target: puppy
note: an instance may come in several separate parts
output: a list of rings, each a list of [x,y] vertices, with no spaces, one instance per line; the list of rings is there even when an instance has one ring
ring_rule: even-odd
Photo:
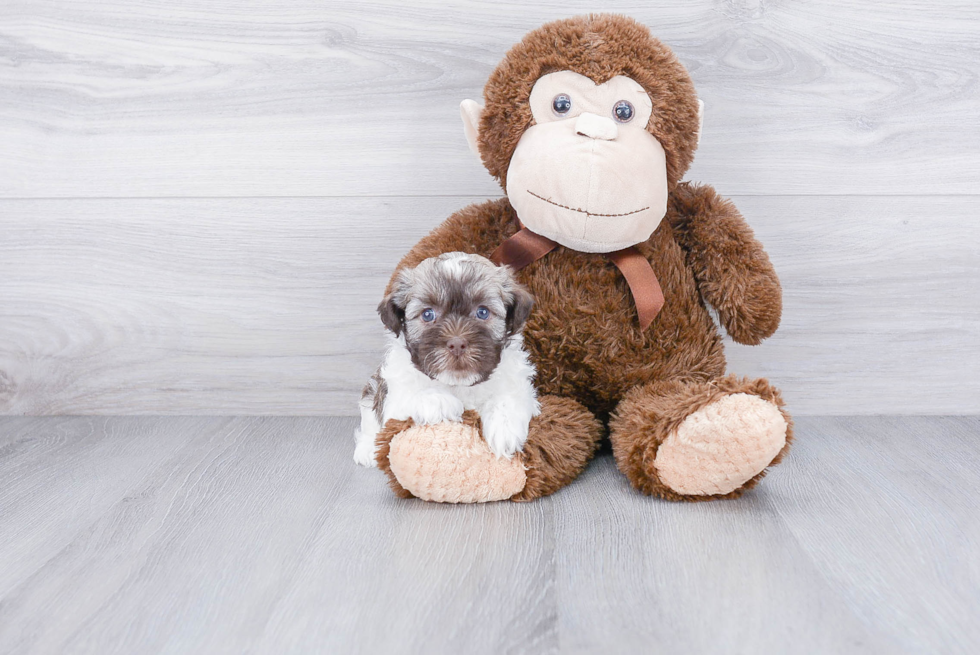
[[[516,282],[509,268],[497,266],[482,256],[453,252],[424,260],[416,268],[401,271],[390,293],[377,308],[388,333],[390,344],[381,366],[366,385],[360,402],[361,424],[356,436],[355,463],[375,467],[376,435],[389,419],[412,419],[420,425],[460,421],[465,409],[477,410],[481,418],[483,435],[495,455],[509,458],[524,447],[530,419],[541,411],[532,382],[535,372],[523,347],[522,329],[534,302],[528,292]]]

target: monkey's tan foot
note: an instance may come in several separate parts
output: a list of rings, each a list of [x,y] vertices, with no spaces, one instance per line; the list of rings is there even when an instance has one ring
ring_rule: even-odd
[[[388,476],[392,488],[399,497],[418,497],[430,501],[459,503],[482,502],[511,498],[516,501],[528,501],[553,493],[576,478],[591,458],[602,436],[602,426],[588,410],[574,400],[555,396],[540,397],[541,414],[531,420],[528,439],[522,452],[509,460],[494,456],[480,434],[479,418],[475,412],[465,411],[462,424],[444,423],[433,426],[415,426],[412,421],[389,421],[378,436],[377,464]]]
[[[671,499],[696,500],[737,496],[758,483],[767,467],[778,462],[792,438],[790,417],[783,410],[779,392],[764,380],[749,380],[727,377],[708,382],[658,382],[632,390],[621,403],[610,423],[612,441],[618,465],[636,487],[647,493]]]
[[[469,411],[464,414],[462,423],[446,422],[434,425],[417,426],[411,421],[389,421],[378,437],[378,466],[388,474],[390,483],[396,494],[402,497],[417,497],[428,501],[452,503],[471,503],[504,500],[523,490],[526,484],[525,468],[520,457],[499,458],[492,453],[479,431],[479,419],[475,412]]]
[[[723,397],[703,407],[687,417],[663,442],[657,452],[654,463],[661,482],[678,493],[692,495],[724,495],[738,489],[768,466],[786,444],[787,423],[777,406],[756,396],[738,393]]]

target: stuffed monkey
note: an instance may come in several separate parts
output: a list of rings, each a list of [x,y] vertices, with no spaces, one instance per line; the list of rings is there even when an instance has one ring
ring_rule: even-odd
[[[507,197],[470,206],[454,214],[412,248],[398,266],[411,268],[426,258],[455,250],[475,253],[513,267],[536,301],[525,329],[525,343],[536,369],[541,413],[531,421],[527,443],[513,461],[495,459],[480,440],[478,416],[463,423],[421,427],[393,421],[379,434],[377,460],[398,495],[459,502],[500,499],[531,500],[557,491],[580,475],[605,435],[610,440],[617,467],[638,491],[670,500],[699,500],[735,497],[754,486],[785,453],[791,440],[791,423],[778,390],[764,380],[727,376],[721,337],[707,307],[713,307],[726,331],[739,343],[757,344],[777,330],[781,313],[781,287],[767,255],[734,205],[707,186],[680,181],[690,165],[699,139],[701,110],[691,79],[674,54],[638,22],[618,15],[590,15],[550,23],[532,32],[508,52],[485,85],[485,107],[465,100],[460,107],[468,140]],[[461,473],[455,451],[467,462]]]

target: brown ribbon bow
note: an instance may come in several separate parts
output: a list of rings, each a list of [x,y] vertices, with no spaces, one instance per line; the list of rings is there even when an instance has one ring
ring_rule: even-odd
[[[636,248],[631,247],[604,254],[623,274],[630,288],[638,313],[640,327],[643,331],[649,326],[660,311],[665,301],[660,284],[648,261]],[[557,242],[523,227],[518,232],[500,244],[491,255],[490,259],[499,265],[506,264],[518,271],[552,251],[558,246]]]

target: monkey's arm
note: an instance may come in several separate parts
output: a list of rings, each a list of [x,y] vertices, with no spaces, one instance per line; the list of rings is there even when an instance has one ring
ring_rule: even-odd
[[[392,283],[401,269],[415,267],[425,259],[449,252],[464,252],[488,257],[501,242],[516,231],[514,213],[506,198],[470,205],[456,212],[419,241],[402,259],[397,266],[388,285],[386,293],[390,292]]]
[[[709,186],[696,186],[684,183],[672,195],[672,210],[668,214],[677,239],[686,252],[704,300],[714,307],[728,333],[739,343],[755,345],[775,332],[781,319],[782,299],[780,283],[764,249],[732,202],[720,196]]]

